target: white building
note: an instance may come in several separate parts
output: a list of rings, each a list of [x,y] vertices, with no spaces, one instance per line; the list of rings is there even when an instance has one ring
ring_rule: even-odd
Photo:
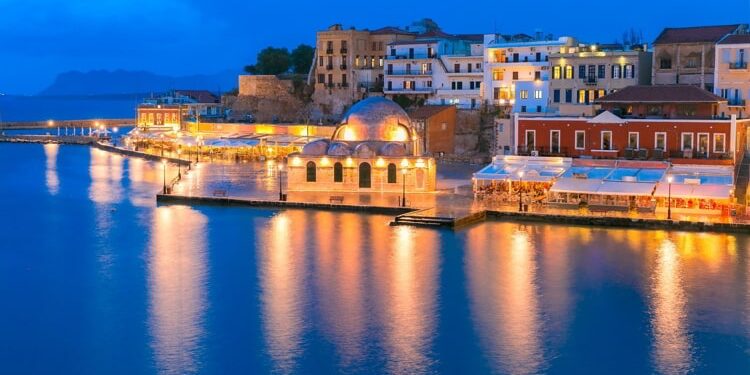
[[[542,40],[534,39],[524,35],[511,37],[497,34],[489,34],[484,36],[484,58],[485,62],[483,98],[486,104],[497,106],[510,106],[514,112],[546,113],[549,101],[549,87],[550,73],[549,54],[556,52],[565,52],[576,44],[575,40],[570,37],[561,37],[557,39]]]
[[[384,94],[391,99],[397,95],[404,95],[416,100],[422,100],[427,104],[453,104],[461,108],[477,108],[481,102],[481,86],[483,78],[483,46],[479,35],[452,35],[441,33],[433,33],[429,35],[424,35],[417,40],[409,41],[398,41],[390,44],[384,72]]]

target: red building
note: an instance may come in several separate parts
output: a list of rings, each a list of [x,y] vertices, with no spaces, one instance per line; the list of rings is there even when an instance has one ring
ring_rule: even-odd
[[[138,106],[137,111],[137,123],[138,127],[144,128],[163,127],[172,129],[176,127],[179,128],[181,123],[182,111],[181,107],[178,103],[173,105],[165,104],[154,105],[148,104],[143,104]]]
[[[732,165],[741,159],[745,148],[746,128],[750,121],[716,117],[716,111],[725,100],[699,88],[673,85],[669,86],[632,86],[596,100],[606,110],[594,118],[570,117],[516,117],[514,127],[518,155],[542,155],[615,159],[668,160],[674,163]]]

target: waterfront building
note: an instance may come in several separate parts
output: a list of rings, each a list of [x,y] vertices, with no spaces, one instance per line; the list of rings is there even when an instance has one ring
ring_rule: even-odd
[[[357,103],[348,111],[330,139],[315,141],[305,145],[301,153],[290,155],[288,166],[288,185],[290,191],[353,192],[427,192],[434,191],[436,187],[436,167],[434,159],[423,155],[420,136],[414,127],[410,118],[399,105],[388,99],[380,97],[371,97]]]
[[[179,130],[181,125],[181,121],[183,114],[183,107],[179,104],[156,104],[144,103],[137,106],[137,126],[143,130],[148,131],[166,131]]]
[[[481,102],[481,85],[483,74],[483,53],[482,36],[469,34],[463,35],[448,34],[438,30],[421,34],[414,40],[395,41],[388,45],[388,55],[386,59],[384,93],[386,97],[405,96],[420,104],[447,105],[454,105],[460,108],[469,109],[477,108]]]
[[[748,26],[744,24],[734,24],[732,25],[708,26],[673,28],[665,28],[656,39],[653,44],[653,52],[652,77],[654,85],[666,85],[683,84],[694,85],[712,92],[714,87],[715,45],[727,35],[746,32]]]
[[[735,114],[739,118],[748,118],[750,111],[750,95],[750,70],[747,63],[750,59],[750,34],[733,34],[726,36],[716,45],[714,87],[715,94],[727,99],[727,114]]]
[[[456,125],[457,109],[455,105],[427,105],[415,109],[409,113],[411,119],[415,129],[422,143],[421,147],[428,155],[453,154],[455,150],[455,129]]]
[[[174,90],[162,95],[146,98],[137,108],[137,126],[145,130],[179,130],[183,121],[193,121],[197,118],[205,119],[209,121],[218,122],[222,121],[228,116],[228,111],[220,102],[220,98],[209,91],[203,90]]]
[[[733,165],[740,160],[745,149],[746,126],[750,124],[750,120],[739,120],[734,116],[727,118],[717,116],[718,109],[726,100],[694,86],[674,85],[670,86],[631,86],[596,100],[605,111],[595,117],[518,117],[514,119],[516,131],[517,153],[531,155],[547,155],[613,159],[668,160],[676,164],[700,164]]]
[[[651,73],[652,55],[642,46],[625,47],[621,45],[595,45],[581,46],[565,52],[555,52],[550,55],[550,111],[563,116],[593,116],[596,112],[595,100],[601,97],[626,87],[636,85],[647,85],[651,83]]]
[[[346,29],[340,24],[336,24],[323,31],[317,31],[315,57],[308,78],[308,83],[314,85],[313,101],[319,106],[323,114],[336,117],[341,114],[354,103],[368,96],[369,92],[382,92],[384,60],[387,54],[386,47],[390,42],[405,40],[413,40],[417,34],[392,27],[386,27],[375,30],[358,30],[354,28]]]
[[[571,37],[561,37],[557,39],[537,37],[533,39],[525,35],[509,36],[497,34],[489,34],[484,36],[484,57],[485,63],[483,92],[485,104],[497,107],[512,108],[512,112],[523,112],[544,113],[548,112],[550,72],[550,65],[549,58],[552,53],[567,53],[575,50],[576,40]]]

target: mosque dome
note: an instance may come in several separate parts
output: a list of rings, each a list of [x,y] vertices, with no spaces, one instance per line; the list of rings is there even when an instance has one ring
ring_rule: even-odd
[[[385,156],[398,157],[407,155],[407,150],[404,143],[394,142],[388,142],[380,148],[379,155]]]
[[[305,145],[302,150],[303,155],[315,156],[319,156],[326,155],[328,149],[329,143],[327,140],[316,140]]]
[[[347,156],[351,155],[352,151],[348,144],[341,142],[332,142],[329,147],[327,154],[331,156]]]
[[[409,142],[414,134],[410,119],[406,112],[396,103],[383,97],[372,97],[354,104],[344,116],[340,126],[335,131],[332,138],[333,141],[357,142],[374,141],[401,142]]]

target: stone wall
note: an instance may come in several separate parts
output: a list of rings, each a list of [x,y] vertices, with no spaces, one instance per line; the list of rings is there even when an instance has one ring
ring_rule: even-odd
[[[225,99],[227,104],[231,106],[233,118],[241,118],[248,114],[252,114],[256,121],[263,122],[279,121],[288,122],[298,120],[305,104],[292,94],[293,85],[291,80],[281,80],[271,75],[240,75],[239,80],[239,88],[238,97]]]

